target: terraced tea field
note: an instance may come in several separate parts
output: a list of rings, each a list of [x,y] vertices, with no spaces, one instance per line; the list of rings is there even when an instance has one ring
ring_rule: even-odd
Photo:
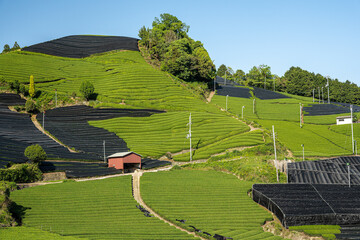
[[[189,141],[186,137],[188,133],[189,112],[167,112],[169,113],[156,114],[146,117],[136,117],[138,118],[124,117],[98,121],[90,121],[89,124],[96,127],[104,128],[109,131],[114,132],[126,141],[131,150],[139,153],[145,156],[159,157],[167,152],[175,153],[185,149],[189,149]],[[245,146],[258,144],[262,142],[262,134],[258,132],[255,134],[241,135],[249,130],[249,127],[235,119],[222,114],[217,114],[202,112],[192,112],[192,140],[193,148],[197,148],[201,151],[208,152],[205,148],[211,148],[220,141],[224,141],[234,146]],[[213,152],[223,151],[226,145],[218,145],[219,149]],[[209,156],[210,152],[206,154],[204,156]]]
[[[277,138],[289,148],[295,156],[302,156],[302,149],[301,144],[305,144],[305,156],[330,156],[347,155],[352,154],[351,147],[351,136],[350,125],[340,126],[335,125],[337,116],[349,115],[349,113],[344,113],[316,116],[305,114],[303,127],[300,129],[300,110],[299,103],[305,104],[305,106],[313,105],[312,98],[302,97],[285,94],[292,98],[286,98],[267,100],[255,99],[255,113],[253,113],[253,99],[233,97],[228,97],[228,111],[241,117],[242,106],[245,106],[244,113],[244,119],[252,121],[256,121],[269,130],[274,126],[277,133]],[[217,95],[213,99],[212,103],[224,108],[226,107],[226,97]],[[355,140],[360,141],[359,137],[358,124],[354,124],[354,132]],[[313,110],[317,112],[318,107]],[[336,109],[334,106],[329,108]],[[327,104],[318,104],[324,106]],[[342,111],[347,108],[342,108]]]
[[[211,171],[179,170],[174,171],[153,173],[145,173],[141,178],[141,193],[145,203],[162,216],[174,223],[188,229],[194,229],[190,226],[212,235],[217,234],[235,239],[284,239],[267,232],[264,232],[261,226],[265,221],[272,218],[270,214],[258,206],[247,194],[253,183],[238,180],[235,176],[219,172]],[[175,220],[185,220],[185,224]]]
[[[30,227],[49,231],[66,236],[72,236],[81,238],[96,239],[192,239],[192,236],[166,224],[154,217],[146,217],[140,210],[136,208],[136,201],[132,198],[131,179],[131,175],[101,180],[81,182],[72,182],[34,187],[16,191],[11,194],[11,199],[18,204],[26,208],[23,223],[26,227]]]

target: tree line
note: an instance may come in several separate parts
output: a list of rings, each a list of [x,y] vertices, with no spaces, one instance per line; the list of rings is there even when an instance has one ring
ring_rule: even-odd
[[[243,85],[264,88],[270,90],[288,93],[296,95],[310,97],[315,96],[315,98],[319,98],[319,92],[321,99],[328,100],[328,85],[329,87],[329,96],[331,101],[356,104],[360,104],[360,89],[356,84],[349,81],[341,82],[335,78],[335,79],[316,73],[310,72],[299,67],[292,67],[285,72],[284,76],[280,77],[271,73],[271,67],[265,65],[255,66],[246,73],[239,69],[235,71],[231,68],[223,64],[217,69],[217,75],[226,79],[231,80]]]
[[[166,13],[160,15],[160,19],[156,17],[152,24],[152,28],[146,28],[144,25],[139,31],[138,37],[140,37],[139,44],[140,49],[145,58],[154,65],[158,67],[162,70],[168,72],[181,79],[187,81],[199,81],[211,83],[213,78],[216,76],[216,69],[208,53],[201,42],[194,40],[188,36],[189,26],[182,22],[175,16]]]
[[[15,41],[15,42],[12,48],[9,48],[11,47],[7,44],[5,44],[3,49],[2,53],[6,53],[12,51],[20,49],[20,48],[19,44]]]

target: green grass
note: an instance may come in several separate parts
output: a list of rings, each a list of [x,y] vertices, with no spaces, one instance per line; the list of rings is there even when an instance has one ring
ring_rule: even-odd
[[[190,225],[214,235],[215,233],[236,239],[282,239],[262,230],[261,225],[267,220],[272,219],[271,215],[256,204],[247,194],[248,190],[251,189],[252,183],[238,180],[235,176],[219,172],[211,171],[178,170],[168,172],[146,173],[141,177],[141,193],[144,200],[148,205],[161,215],[171,221],[183,227],[190,229]],[[186,220],[185,224],[177,222],[176,219],[181,219]]]
[[[23,240],[27,239],[46,240],[80,240],[84,240],[88,238],[79,238],[71,236],[63,236],[59,234],[48,232],[50,231],[42,230],[37,228],[31,227],[11,227],[7,228],[0,228],[0,239],[7,240]]]
[[[292,226],[288,228],[291,230],[302,231],[309,235],[321,236],[325,238],[326,239],[336,239],[335,234],[337,234],[341,233],[340,228],[341,230],[341,227],[337,225],[304,225],[302,226]]]
[[[152,218],[145,217],[141,211],[135,207],[136,203],[132,196],[131,183],[131,175],[101,180],[82,182],[68,182],[64,183],[33,187],[13,192],[11,196],[12,200],[26,209],[23,219],[23,224],[27,227],[32,227],[40,229],[47,230],[66,236],[72,236],[93,239],[191,239],[192,236],[174,228],[154,217]]]
[[[98,121],[89,121],[90,125],[103,128],[115,133],[126,141],[131,150],[146,156],[158,157],[168,152],[176,153],[184,149],[189,149],[189,139],[185,139],[188,133],[189,112],[167,112],[169,113],[155,114],[149,117],[124,117]],[[216,114],[204,112],[192,112],[192,142],[193,148],[202,148],[226,139],[237,136],[242,133],[249,131],[249,127],[243,123],[233,118],[229,117],[224,114]],[[259,143],[261,136],[253,134],[249,136],[255,139],[248,142],[243,140],[237,144],[232,144],[239,146],[250,144]],[[223,151],[223,147],[217,151]]]

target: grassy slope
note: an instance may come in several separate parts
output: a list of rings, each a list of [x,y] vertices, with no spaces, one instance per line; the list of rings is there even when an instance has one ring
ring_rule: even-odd
[[[266,219],[272,219],[271,215],[260,207],[247,195],[247,191],[251,188],[252,182],[239,181],[235,176],[213,171],[176,170],[168,172],[146,173],[141,177],[141,191],[144,201],[162,216],[179,225],[191,229],[188,225],[192,225],[201,230],[208,232],[213,235],[216,233],[236,239],[282,239],[262,230],[261,226]],[[186,220],[184,225],[175,220],[180,219]]]
[[[24,83],[28,83],[29,75],[33,73],[36,83],[36,88],[40,90],[52,100],[54,88],[58,89],[58,99],[69,97],[74,92],[79,95],[78,89],[82,81],[86,79],[93,83],[98,94],[98,100],[94,104],[100,106],[105,106],[132,108],[148,108],[165,110],[169,113],[153,115],[149,118],[122,118],[103,121],[91,121],[92,125],[105,128],[116,133],[127,142],[130,149],[146,156],[158,157],[168,152],[174,153],[189,148],[189,143],[186,137],[189,112],[193,112],[193,148],[209,147],[200,150],[198,157],[195,152],[195,158],[210,157],[211,154],[224,151],[227,143],[223,141],[223,146],[216,151],[209,144],[246,132],[250,129],[244,124],[227,116],[215,106],[207,103],[184,84],[147,64],[139,52],[127,51],[114,51],[109,53],[99,54],[83,59],[72,59],[27,52],[16,52],[0,55],[0,70],[7,81],[17,79]],[[248,143],[242,139],[237,145],[234,140],[229,139],[232,148],[262,143],[260,134],[251,135],[253,140]],[[187,156],[180,156],[179,159],[188,160]],[[124,100],[127,105],[117,104]],[[244,134],[238,138],[244,138]],[[50,80],[62,79],[55,81]]]
[[[48,239],[55,240],[85,240],[88,238],[79,238],[71,236],[63,236],[59,234],[55,233],[48,232],[49,229],[45,230],[37,229],[39,228],[29,227],[11,227],[9,228],[0,228],[0,239],[8,240],[23,240],[27,239],[46,240],[50,240]]]
[[[295,156],[302,156],[302,149],[301,144],[305,144],[305,156],[319,156],[326,157],[340,155],[348,155],[352,153],[351,148],[351,142],[349,126],[334,126],[336,117],[349,114],[344,114],[321,116],[305,116],[303,129],[299,125],[299,103],[308,104],[312,104],[312,98],[300,97],[287,94],[293,98],[287,99],[264,100],[256,99],[256,111],[254,115],[253,110],[253,99],[233,98],[229,97],[228,106],[229,111],[241,116],[241,108],[245,105],[244,115],[247,120],[255,121],[259,123],[264,127],[270,130],[274,124],[278,139],[288,147],[293,152]],[[213,103],[221,107],[225,107],[225,97],[221,96],[214,96]],[[357,123],[355,126],[355,137],[358,130]],[[357,136],[355,138],[359,140]]]
[[[67,236],[85,237],[91,239],[191,239],[191,236],[164,223],[158,219],[145,217],[141,211],[135,207],[136,203],[132,196],[131,185],[131,176],[120,177],[94,181],[80,182],[72,182],[34,187],[13,192],[11,197],[17,204],[27,208],[23,221],[25,226],[45,229],[60,234]]]

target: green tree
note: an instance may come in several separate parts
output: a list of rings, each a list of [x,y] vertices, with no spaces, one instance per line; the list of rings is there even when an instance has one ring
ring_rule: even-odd
[[[28,99],[25,104],[25,108],[26,112],[31,113],[36,113],[38,110],[34,101],[30,99]]]
[[[221,77],[225,76],[225,71],[226,73],[227,69],[226,65],[222,64],[221,64],[218,69],[217,71],[217,75]]]
[[[160,67],[161,70],[168,72],[181,79],[187,81],[198,81],[211,82],[215,74],[216,69],[208,53],[200,41],[195,41],[188,36],[189,26],[182,22],[175,16],[166,13],[160,15],[160,18],[155,18],[150,29],[143,26],[139,31],[138,36],[141,38],[139,42],[140,49],[145,57],[154,65]]]
[[[30,97],[34,97],[35,95],[35,87],[34,78],[32,74],[30,77],[29,89],[29,93]]]
[[[86,100],[89,100],[92,96],[94,94],[94,90],[95,90],[94,86],[90,81],[86,80],[82,82],[80,87],[80,91],[83,95]]]
[[[21,48],[20,47],[16,41],[15,42],[12,48],[11,47],[12,52],[13,50],[17,50]]]
[[[47,158],[46,152],[44,150],[40,145],[36,144],[35,145],[31,145],[26,148],[24,153],[25,157],[26,157],[31,161],[35,163],[38,163]]]
[[[5,44],[2,52],[3,53],[9,52],[11,50],[9,45],[7,44]]]

